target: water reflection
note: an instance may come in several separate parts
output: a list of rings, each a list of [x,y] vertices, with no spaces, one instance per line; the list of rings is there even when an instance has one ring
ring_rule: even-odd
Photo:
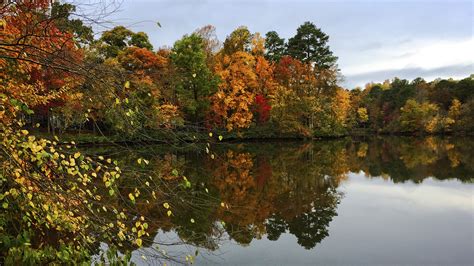
[[[474,140],[469,138],[441,138],[433,137],[421,138],[386,137],[365,139],[343,139],[305,143],[301,142],[228,144],[212,144],[209,155],[203,147],[163,151],[162,147],[144,147],[115,152],[111,149],[95,150],[96,153],[112,153],[126,168],[121,183],[121,193],[125,199],[131,184],[140,184],[144,190],[133,206],[119,200],[111,202],[136,217],[144,216],[150,227],[150,234],[143,242],[145,246],[163,245],[155,234],[160,230],[164,232],[174,231],[183,243],[212,251],[218,249],[220,243],[228,238],[242,245],[249,245],[253,240],[264,237],[276,242],[284,232],[294,235],[298,244],[305,249],[313,249],[330,234],[329,224],[337,214],[337,208],[343,197],[338,188],[348,177],[349,173],[364,173],[367,178],[385,179],[394,183],[409,182],[419,183],[428,178],[441,180],[456,179],[466,183],[472,183],[474,174]],[[140,156],[150,160],[149,167],[139,168],[135,162]],[[170,204],[174,214],[169,215],[163,206],[165,202]]]

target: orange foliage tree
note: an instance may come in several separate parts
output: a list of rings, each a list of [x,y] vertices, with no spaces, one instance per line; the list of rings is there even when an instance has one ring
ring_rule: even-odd
[[[247,128],[252,124],[254,116],[251,106],[255,104],[257,95],[261,95],[266,98],[272,95],[276,85],[273,79],[273,67],[263,56],[263,40],[258,34],[252,38],[250,34],[246,28],[239,28],[230,35],[224,44],[224,47],[217,56],[215,71],[221,81],[219,85],[218,90],[213,96],[211,101],[212,105],[211,111],[214,117],[215,121],[222,123],[229,132],[234,129]]]

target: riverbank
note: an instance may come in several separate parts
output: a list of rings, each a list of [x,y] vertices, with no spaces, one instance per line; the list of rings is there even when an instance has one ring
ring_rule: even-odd
[[[117,144],[131,145],[137,143],[163,144],[170,143],[187,143],[216,141],[223,142],[269,142],[278,141],[321,140],[336,139],[345,137],[364,138],[378,136],[416,136],[420,137],[427,136],[474,136],[474,132],[451,132],[435,133],[431,134],[415,132],[378,132],[367,129],[359,129],[350,131],[345,134],[333,135],[318,135],[311,137],[304,136],[300,134],[289,133],[285,134],[266,129],[262,130],[250,129],[242,130],[238,132],[228,132],[224,130],[213,130],[209,132],[199,131],[189,131],[165,129],[150,131],[137,135],[131,136],[115,134],[100,134],[89,131],[71,131],[60,133],[55,135],[46,131],[37,129],[31,130],[33,135],[53,140],[56,135],[60,144],[74,143],[77,145],[108,145],[112,143]]]

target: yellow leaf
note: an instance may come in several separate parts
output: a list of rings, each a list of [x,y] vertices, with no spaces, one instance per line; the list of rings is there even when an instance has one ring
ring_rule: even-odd
[[[124,85],[124,87],[128,89],[129,87],[130,89],[130,82],[128,81],[126,81]]]
[[[4,19],[0,19],[0,27],[5,28],[6,28],[7,24],[7,23]]]
[[[119,231],[118,236],[121,240],[124,240],[125,238],[125,236],[123,232],[121,231]]]
[[[142,245],[142,239],[138,238],[137,240],[136,238],[136,242],[137,246],[141,247]]]
[[[168,210],[167,213],[168,216],[171,216],[172,214],[171,210]]]
[[[81,153],[80,152],[76,152],[74,155],[75,160],[76,159],[80,157]]]
[[[166,202],[164,203],[163,204],[164,208],[169,209],[170,207],[170,205]]]
[[[130,200],[134,201],[135,199],[134,195],[132,193],[128,193],[130,194],[128,195],[130,199]]]

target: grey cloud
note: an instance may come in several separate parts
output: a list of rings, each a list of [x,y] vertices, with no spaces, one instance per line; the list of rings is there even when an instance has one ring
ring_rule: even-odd
[[[369,42],[371,43],[362,44],[359,49],[360,50],[362,51],[373,50],[379,49],[383,47],[383,43],[381,42]]]
[[[348,88],[353,88],[357,86],[362,86],[367,83],[372,82],[382,82],[387,79],[397,77],[405,79],[412,80],[418,77],[422,77],[428,80],[437,78],[462,77],[467,77],[474,73],[474,64],[468,64],[466,65],[455,65],[447,66],[436,68],[429,69],[417,68],[416,67],[412,68],[394,69],[364,73],[355,75],[351,75],[345,76],[345,86]]]
[[[312,21],[330,36],[329,41],[330,47],[339,58],[339,66],[343,69],[356,67],[362,61],[369,59],[384,61],[393,58],[379,57],[377,52],[388,47],[396,52],[397,46],[406,46],[415,41],[424,40],[448,41],[472,37],[472,20],[473,16],[472,1],[436,1],[422,0],[408,1],[402,0],[370,1],[351,0],[328,1],[298,0],[294,1],[286,0],[261,1],[257,0],[210,0],[206,1],[194,0],[123,0],[122,12],[115,13],[110,19],[120,24],[131,25],[133,30],[147,32],[155,48],[172,45],[176,40],[202,26],[209,24],[216,26],[218,36],[221,41],[236,28],[241,25],[249,26],[250,31],[264,34],[271,30],[277,31],[281,37],[287,38],[294,35],[298,26],[305,21]],[[347,83],[353,85],[388,77],[390,73],[374,73],[380,76],[365,75],[366,80],[360,80],[362,76],[355,80],[350,76],[346,77]],[[415,49],[409,50],[399,51],[400,57],[408,56],[405,52],[416,53]],[[162,24],[161,28],[156,27],[156,20]],[[425,72],[419,70],[420,75]]]

